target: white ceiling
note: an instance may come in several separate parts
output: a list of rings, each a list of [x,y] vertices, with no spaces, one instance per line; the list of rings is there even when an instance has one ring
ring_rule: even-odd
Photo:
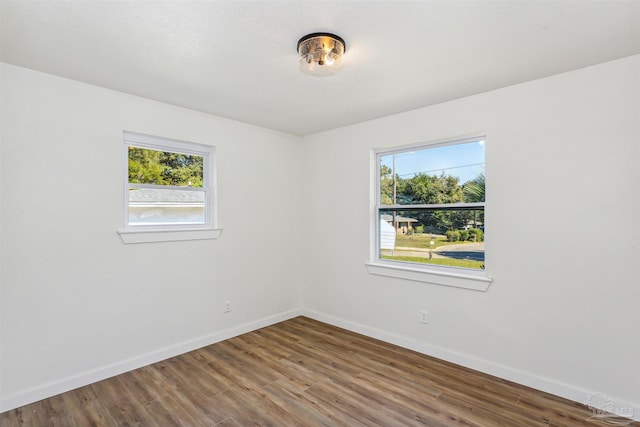
[[[618,58],[640,53],[640,1],[603,0],[599,1],[442,1],[310,1],[304,0],[136,1],[58,1],[0,0],[0,57],[1,61],[297,135],[304,135],[474,94]],[[302,35],[325,30],[343,36],[347,45],[344,69],[333,77],[315,78],[302,74],[297,67],[296,42]]]

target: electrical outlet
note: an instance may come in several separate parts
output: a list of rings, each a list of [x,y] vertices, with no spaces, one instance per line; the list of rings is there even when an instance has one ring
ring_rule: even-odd
[[[420,313],[420,322],[426,324],[428,323],[428,313],[426,310],[422,310]]]
[[[231,302],[230,300],[226,300],[224,304],[224,313],[229,313],[231,310]]]

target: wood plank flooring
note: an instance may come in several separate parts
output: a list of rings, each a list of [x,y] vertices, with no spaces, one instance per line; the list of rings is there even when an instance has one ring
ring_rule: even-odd
[[[606,422],[589,420],[594,413],[585,406],[500,379],[303,317],[298,317],[84,387],[0,414],[0,426],[160,426],[459,426],[608,426]],[[640,427],[640,423],[627,421],[629,426]]]

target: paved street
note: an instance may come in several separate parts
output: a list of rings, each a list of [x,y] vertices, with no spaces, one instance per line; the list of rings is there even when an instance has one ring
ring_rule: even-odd
[[[443,246],[437,249],[437,253],[442,257],[458,259],[466,259],[478,261],[484,261],[484,242],[480,242],[478,243],[473,243],[461,245],[451,245]]]
[[[484,242],[477,243],[474,243],[442,246],[436,249],[432,250],[432,258],[442,258],[465,259],[479,261],[484,261]],[[397,247],[393,254],[398,255],[429,258],[429,250],[421,248],[409,248]]]

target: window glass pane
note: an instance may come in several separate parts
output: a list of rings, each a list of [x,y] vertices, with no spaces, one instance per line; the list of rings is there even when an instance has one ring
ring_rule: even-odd
[[[484,202],[484,168],[485,148],[483,139],[461,144],[437,146],[429,148],[417,149],[413,151],[388,154],[380,156],[380,205],[432,204]]]
[[[477,269],[484,269],[484,208],[454,209],[407,209],[398,210],[380,209],[379,220],[379,245],[380,251],[379,255],[380,259],[426,264],[432,264],[455,267]]]
[[[129,211],[128,225],[137,225],[205,224],[205,192],[196,190],[184,190],[140,188],[129,189]]]
[[[145,148],[130,146],[128,148],[128,177],[129,183],[164,185],[181,186],[187,186],[200,188],[203,187],[203,157],[198,155],[184,154],[172,152],[166,152]]]

